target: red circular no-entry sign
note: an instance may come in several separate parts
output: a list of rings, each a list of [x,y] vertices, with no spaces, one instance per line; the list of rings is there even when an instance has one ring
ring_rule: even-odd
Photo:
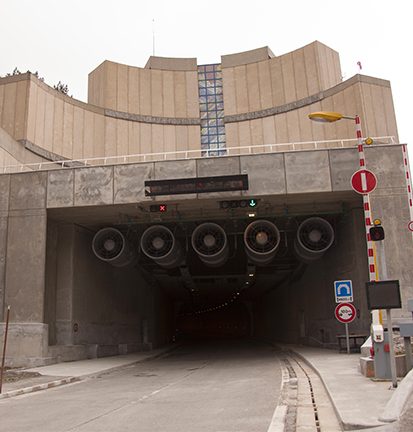
[[[366,169],[362,169],[357,171],[352,175],[351,180],[351,184],[354,191],[360,194],[365,194],[370,193],[376,188],[377,184],[377,179],[374,173]]]
[[[352,303],[341,303],[336,306],[335,311],[335,316],[337,320],[343,323],[349,323],[351,322],[355,319],[356,315],[356,310]]]

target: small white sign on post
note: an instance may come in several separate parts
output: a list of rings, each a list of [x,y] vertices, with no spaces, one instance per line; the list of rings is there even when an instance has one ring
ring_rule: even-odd
[[[334,285],[335,297],[336,303],[342,303],[353,302],[353,294],[352,281],[350,280],[341,280],[337,281],[334,281]]]

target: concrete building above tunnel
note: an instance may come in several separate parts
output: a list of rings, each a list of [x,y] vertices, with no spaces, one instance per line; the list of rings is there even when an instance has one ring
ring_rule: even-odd
[[[364,288],[368,273],[362,197],[351,190],[350,177],[360,167],[354,122],[344,120],[324,126],[308,120],[309,112],[325,110],[360,116],[364,135],[374,137],[374,144],[365,149],[367,166],[377,174],[378,187],[371,195],[372,214],[385,223],[389,277],[401,280],[403,302],[413,295],[413,275],[408,264],[413,242],[406,229],[409,213],[403,146],[399,142],[389,81],[358,75],[342,82],[338,53],[317,41],[290,53],[275,56],[267,47],[222,57],[220,64],[198,65],[196,59],[150,58],[143,68],[106,61],[89,74],[88,104],[57,92],[29,73],[0,79],[1,206],[0,321],[8,304],[13,309],[7,362],[12,365],[35,364],[129,352],[163,345],[182,337],[254,337],[268,340],[333,346],[342,330],[334,318],[333,280],[352,279],[357,317],[350,330],[368,334],[370,322]],[[408,316],[401,309],[398,318]]]

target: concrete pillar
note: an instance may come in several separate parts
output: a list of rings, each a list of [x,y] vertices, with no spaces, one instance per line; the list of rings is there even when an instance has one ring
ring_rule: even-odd
[[[11,322],[8,352],[8,356],[13,357],[13,364],[18,366],[21,362],[27,364],[39,364],[40,358],[47,357],[47,327],[44,323],[45,267],[46,255],[46,226],[47,218],[45,206],[46,190],[46,173],[36,172],[10,176],[9,216],[7,227],[7,236],[5,274],[5,290],[4,305],[11,305]]]
[[[8,218],[9,199],[10,179],[10,175],[2,175],[0,178],[0,192],[1,190],[0,199],[0,321],[3,321],[4,317],[5,303],[4,305],[5,291],[5,272],[6,252],[7,240]]]
[[[74,265],[73,263],[74,255],[75,229],[74,225],[69,225],[59,227],[57,254],[57,268],[56,291],[56,310],[55,315],[56,319],[55,323],[56,329],[56,344],[61,345],[69,345],[73,344],[73,290]]]

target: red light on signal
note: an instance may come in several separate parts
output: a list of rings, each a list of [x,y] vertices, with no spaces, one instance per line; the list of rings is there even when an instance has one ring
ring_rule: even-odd
[[[167,205],[165,204],[160,204],[158,205],[151,205],[150,208],[150,212],[167,212]]]

